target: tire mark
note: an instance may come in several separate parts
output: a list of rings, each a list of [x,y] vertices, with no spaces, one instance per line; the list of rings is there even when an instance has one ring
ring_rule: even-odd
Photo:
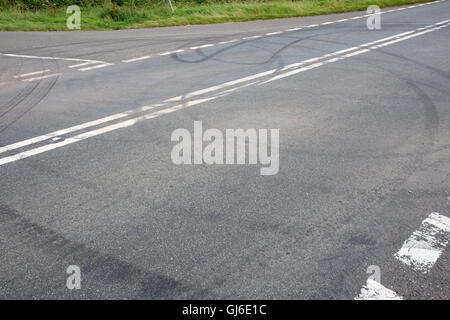
[[[59,77],[39,80],[34,86],[28,86],[15,97],[14,101],[0,117],[3,123],[0,123],[0,133],[1,133],[22,118],[26,114],[39,104],[50,92],[58,80]],[[59,65],[57,61],[50,62],[57,73],[59,70]],[[47,66],[42,60],[42,69],[51,68],[53,67]]]
[[[41,226],[22,216],[8,206],[0,203],[0,226],[3,230],[2,236],[6,235],[8,240],[18,238],[22,240],[11,249],[7,243],[8,251],[23,247],[21,254],[26,254],[28,250],[32,250],[33,255],[37,254],[53,264],[47,267],[56,273],[65,276],[65,268],[72,264],[78,265],[82,271],[84,291],[88,290],[88,296],[96,297],[111,294],[127,298],[164,299],[172,299],[176,297],[180,297],[192,299],[207,295],[208,291],[190,287],[177,280],[159,273],[145,270],[108,254],[104,254],[88,247],[84,244],[69,239],[49,228]],[[66,296],[69,290],[65,289],[65,282],[59,283],[60,278],[56,274],[54,279],[50,279],[43,288],[34,289],[33,296],[47,296],[52,292]],[[16,298],[27,294],[20,290],[18,279],[1,279],[0,291],[8,291]],[[29,270],[39,274],[39,270]]]

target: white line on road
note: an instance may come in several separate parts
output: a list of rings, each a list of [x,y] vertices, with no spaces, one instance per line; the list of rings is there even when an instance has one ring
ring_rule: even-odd
[[[26,58],[33,59],[52,60],[74,61],[83,62],[101,63],[105,63],[103,61],[89,60],[85,59],[71,58],[53,57],[41,56],[23,55],[17,54],[8,54],[0,53],[0,55],[4,56],[13,57]]]
[[[101,68],[105,66],[111,65],[113,64],[102,61],[74,58],[53,57],[39,56],[12,54],[0,53],[1,56],[5,56],[14,57],[36,59],[53,60],[74,61],[83,62],[85,63],[68,66],[71,68],[75,68],[90,64],[99,63],[103,65],[93,68],[86,68],[79,71],[85,71],[93,69]],[[288,29],[284,31],[277,31],[268,33],[265,35],[275,35],[280,34],[284,32],[297,31],[305,28],[309,28],[316,27],[320,25],[326,25],[339,22],[358,19],[371,16],[367,14],[362,16],[357,16],[349,18],[332,21],[325,22],[318,24],[307,25],[307,26]],[[439,0],[407,7],[403,7],[380,12],[381,14],[399,11],[432,4],[438,3],[443,0]],[[218,42],[217,45],[229,44],[230,43],[237,42],[240,40],[246,40],[253,37],[246,37],[241,39],[233,39],[231,40]],[[162,56],[168,55],[185,51],[185,49],[179,49],[179,50],[157,53],[157,55]],[[126,60],[121,61],[125,63],[136,61],[144,60],[144,57],[140,57],[138,58],[133,58]],[[217,44],[209,44],[204,46],[208,46],[209,47]],[[189,49],[197,49],[200,47],[192,47]],[[255,38],[262,36],[253,36]],[[147,55],[145,59],[149,59]]]
[[[297,31],[303,29],[302,27],[295,27],[297,28],[292,28],[285,30],[286,32]]]
[[[233,39],[231,40],[224,41],[217,43],[220,44],[227,44],[239,41],[238,39]]]
[[[46,69],[46,70],[39,71],[28,73],[17,75],[13,77],[15,78],[21,78],[35,75],[40,74],[46,73],[50,71],[50,69]]]
[[[267,36],[270,36],[280,34],[284,32],[281,31],[276,31],[278,32],[274,32],[266,33]]]
[[[91,70],[105,67],[110,66],[113,64],[111,63],[102,63],[104,64],[94,65],[96,66],[87,67],[79,69],[77,70],[82,71],[87,71]]]
[[[263,36],[260,35],[253,35],[255,36],[251,36],[243,37],[242,40],[248,40],[260,38]]]
[[[68,66],[68,68],[76,68],[91,64],[95,63],[93,62],[88,61],[88,62],[81,63]]]
[[[352,52],[345,55],[318,63],[305,67],[284,73],[279,74],[261,83],[262,84],[268,83],[277,80],[303,72],[329,63],[334,62],[341,60],[364,53],[389,45],[425,34],[434,31],[441,29],[448,26],[450,24],[446,23],[450,20],[445,20],[426,27],[428,29],[423,31],[414,33],[414,30],[375,41],[360,45],[359,47],[353,47],[345,50],[365,47],[370,45],[391,39],[395,39],[390,41],[381,43],[381,44],[369,47],[368,49],[362,49],[355,52]],[[286,69],[303,64],[301,63],[296,63],[285,67],[282,69]],[[336,55],[334,53],[321,56],[323,57],[332,55]],[[321,58],[321,57],[310,59],[312,60],[316,59],[317,60]],[[407,35],[405,34],[410,34],[402,37],[399,35]],[[441,26],[433,27],[437,25]]]
[[[421,271],[423,273],[428,273],[442,253],[450,240],[450,218],[449,218],[438,213],[431,213],[422,223],[419,229],[414,232],[404,243],[402,247],[394,256],[399,260],[417,271]]]
[[[413,37],[425,34],[448,26],[450,24],[441,25],[449,20],[436,23],[426,27],[430,28],[424,31],[411,34],[398,38],[401,34],[375,41],[378,43],[384,40],[389,40],[394,38],[394,40],[344,55],[337,57],[299,69],[279,74],[276,77],[280,79],[302,71],[309,70],[328,63],[334,62],[388,45],[409,39]],[[238,79],[204,89],[189,93],[185,95],[172,98],[163,101],[162,106],[170,102],[185,100],[194,96],[207,93],[252,80],[267,76],[282,71],[278,69],[273,69],[268,71]],[[53,144],[52,147],[45,146],[26,151],[18,154],[0,159],[0,165],[12,162],[40,153],[54,149],[80,140],[80,135],[84,139],[90,137],[89,132],[86,132],[73,138],[74,140],[66,139],[57,144]],[[6,146],[0,148],[0,152],[9,151],[30,144],[34,144],[36,140],[41,141],[51,137],[63,135],[65,130],[70,132],[78,130],[73,128],[90,127],[88,123],[65,129],[60,130],[53,133],[19,142]],[[212,98],[210,97],[193,101],[184,102],[180,105],[166,109],[157,112],[158,115],[166,114],[168,109],[170,112],[178,110],[186,106],[197,104],[215,99],[221,95],[217,95]],[[118,129],[122,127],[119,123],[106,128],[113,128],[103,131],[100,129],[94,130],[96,135]],[[133,125],[137,122],[132,120],[139,119],[148,119],[153,118],[148,115],[133,119],[122,121],[128,126]],[[117,115],[113,115],[109,117],[119,117],[126,116],[140,109],[137,109]],[[111,121],[103,119],[92,121],[89,123],[103,122]],[[370,42],[350,49],[363,47],[375,42]],[[328,57],[336,54],[336,52],[321,57]],[[254,82],[245,86],[253,85],[262,83]],[[337,51],[340,52],[348,51],[349,49]],[[310,61],[318,58],[308,59]],[[275,81],[273,77],[270,81]],[[229,89],[230,92],[235,89]],[[300,64],[296,63],[291,66]]]
[[[150,119],[188,107],[218,98],[216,97],[212,97],[186,102],[188,103],[179,104],[170,108],[165,109],[145,115],[124,121],[111,125],[90,131],[66,139],[58,143],[46,145],[39,147],[13,155],[5,157],[0,159],[0,166],[12,162],[23,159],[67,145],[77,142],[102,134],[123,128],[132,126],[141,121]]]
[[[21,79],[21,81],[25,82],[29,82],[34,81],[46,79],[52,77],[60,76],[62,74],[60,73],[56,73],[54,74],[46,75],[44,76],[36,77],[25,79]]]
[[[2,147],[0,147],[0,153],[6,152],[44,141],[51,138],[61,136],[95,126],[108,122],[126,117],[137,113],[142,112],[148,111],[154,108],[163,106],[166,104],[162,103],[149,106],[145,106],[109,116],[99,119],[91,121],[64,129],[60,130],[47,134],[39,136],[19,142]]]
[[[235,80],[224,83],[219,85],[213,86],[203,89],[188,93],[188,94],[171,98],[164,100],[164,102],[175,102],[180,101],[184,99],[188,99],[193,97],[211,92],[226,88],[234,85],[253,80],[269,75],[274,73],[278,69],[273,69],[268,71],[249,76]]]
[[[366,283],[366,285],[362,287],[361,292],[358,296],[353,299],[357,300],[403,300],[403,297],[400,296],[393,291],[385,287],[376,281],[369,278]]]
[[[149,59],[152,57],[150,56],[144,56],[140,57],[126,60],[122,60],[122,62],[127,63],[139,61]]]
[[[191,50],[195,50],[205,48],[214,46],[214,44],[207,44],[203,45],[190,47]]]
[[[176,53],[184,52],[185,51],[184,49],[180,49],[178,50],[170,51],[157,54],[160,56],[170,55]]]
[[[172,112],[216,99],[222,97],[242,88],[253,85],[255,83],[249,83],[241,86],[229,89],[214,96],[199,99],[180,104],[148,114],[124,121],[111,125],[90,131],[82,133],[70,138],[68,138],[54,144],[46,145],[26,151],[11,156],[5,157],[0,159],[0,166],[12,162],[23,159],[67,145],[77,142],[99,135],[119,129],[132,126],[142,121],[152,119]],[[152,109],[156,105],[145,108]],[[53,137],[57,137],[56,133],[55,131]],[[63,129],[58,132],[61,133]]]

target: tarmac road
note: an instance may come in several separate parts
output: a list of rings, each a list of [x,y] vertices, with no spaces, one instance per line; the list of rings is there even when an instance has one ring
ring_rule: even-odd
[[[380,30],[367,29],[365,12],[312,17],[225,24],[98,32],[4,32],[0,34],[0,295],[2,299],[123,299],[345,299],[379,297],[401,297],[405,299],[449,299],[450,183],[450,1],[437,1],[428,4],[382,9]],[[260,175],[261,164],[175,165],[171,158],[173,131],[184,128],[194,133],[194,121],[201,121],[204,129],[279,129],[279,142],[279,171],[272,175]],[[69,290],[66,286],[68,265],[80,266],[81,290]],[[374,276],[383,287],[377,287],[367,278]]]

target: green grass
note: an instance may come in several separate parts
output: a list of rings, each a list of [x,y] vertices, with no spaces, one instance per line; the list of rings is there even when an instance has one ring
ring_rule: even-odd
[[[220,0],[210,1],[206,0],[204,4],[199,4],[200,0],[193,1],[185,0],[180,1],[172,0],[175,4],[175,11],[172,15],[166,1],[156,1],[144,6],[134,6],[132,0],[127,1],[125,5],[120,6],[113,4],[110,0],[106,0],[102,6],[81,6],[81,30],[100,30],[155,27],[168,26],[218,23],[306,16],[364,10],[370,5],[374,4],[383,7],[416,3],[427,2],[427,0],[301,0],[293,1],[285,0],[263,1],[254,0],[246,1]],[[32,10],[17,6],[6,5],[2,6],[0,1],[0,31],[40,31],[67,30],[66,23],[67,15],[64,7],[50,7]]]

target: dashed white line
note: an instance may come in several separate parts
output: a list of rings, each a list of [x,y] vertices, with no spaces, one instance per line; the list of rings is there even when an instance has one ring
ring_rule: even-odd
[[[152,57],[150,56],[141,56],[143,57],[134,58],[126,60],[122,60],[122,62],[127,63],[139,61],[149,59]]]
[[[68,66],[68,68],[76,68],[91,64],[95,63],[93,62],[88,61],[88,62],[81,63]]]
[[[46,70],[39,71],[28,73],[17,75],[13,77],[15,78],[21,78],[35,75],[40,74],[46,73],[50,71],[50,69],[46,69]]]
[[[374,280],[369,278],[366,283],[362,288],[360,294],[353,299],[358,300],[403,300],[403,297],[400,296],[392,290],[385,287],[381,284]]]
[[[243,37],[242,40],[248,40],[260,38],[263,36],[260,35],[253,35],[255,36],[251,36]]]
[[[282,31],[278,31],[276,32],[271,32],[265,34],[268,36],[277,35],[283,33]]]
[[[182,49],[177,49],[179,50],[175,50],[161,53],[157,54],[160,56],[170,55],[176,53],[184,52],[186,50]]]
[[[52,60],[74,61],[81,62],[101,63],[105,63],[103,61],[89,60],[86,59],[70,58],[55,57],[41,56],[24,55],[16,54],[8,54],[0,53],[0,55],[4,56],[13,57],[25,58],[32,59]]]
[[[428,273],[440,256],[450,240],[450,218],[449,218],[438,213],[431,213],[422,223],[419,229],[414,232],[404,243],[402,247],[394,256],[399,260],[417,271],[424,273]]]
[[[101,68],[105,67],[110,66],[113,64],[111,63],[102,63],[104,64],[94,65],[96,66],[87,67],[79,69],[77,70],[81,71],[85,71]]]
[[[237,39],[234,39],[230,40],[224,41],[217,43],[220,44],[226,44],[236,42],[240,40]]]
[[[205,48],[214,46],[214,44],[205,44],[203,45],[190,47],[191,50],[195,50]]]
[[[285,30],[286,32],[297,31],[303,29],[302,27],[295,27],[297,28],[293,28]]]
[[[20,80],[24,82],[29,82],[34,81],[46,79],[52,77],[60,76],[62,74],[60,73],[57,73],[53,74],[43,76],[30,78]]]

